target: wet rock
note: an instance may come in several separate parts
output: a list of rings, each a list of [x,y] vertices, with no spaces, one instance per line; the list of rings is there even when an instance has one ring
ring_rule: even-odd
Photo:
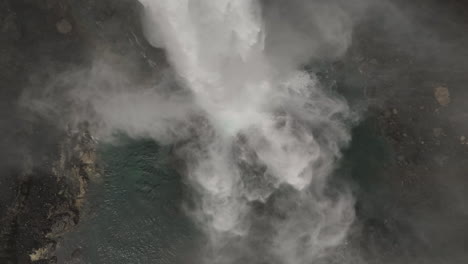
[[[34,262],[37,261],[47,259],[50,257],[49,254],[51,252],[54,250],[55,250],[55,243],[50,243],[45,246],[41,248],[34,250],[30,255],[30,260]]]
[[[64,19],[61,20],[56,23],[56,25],[57,31],[62,34],[67,34],[71,32],[73,28],[71,24],[68,20]]]
[[[404,155],[399,155],[398,154],[397,159],[399,162],[403,162],[405,159]]]
[[[439,137],[441,136],[443,132],[442,128],[433,128],[433,134],[435,137]]]
[[[392,112],[388,110],[385,110],[383,116],[384,114],[384,118],[390,118],[392,114]]]
[[[442,167],[443,165],[444,167],[449,159],[449,157],[445,155],[437,155],[434,159],[436,163],[437,164]]]
[[[58,237],[69,230],[70,230],[70,228],[76,225],[76,223],[73,216],[68,214],[66,214],[57,218],[51,228],[51,232],[48,235],[48,237]]]
[[[11,40],[18,40],[21,36],[19,27],[18,26],[16,21],[16,17],[14,14],[10,14],[2,21],[0,20],[1,23],[0,28],[0,32],[6,37]]]
[[[93,42],[115,44],[119,50],[125,42],[125,49],[137,52],[134,44],[127,39],[129,35],[120,31],[122,25],[129,25],[125,32],[131,32],[140,42],[138,47],[145,45],[140,27],[136,1],[103,1],[87,0],[83,1],[43,0],[6,0],[0,2],[0,83],[4,108],[2,121],[7,129],[3,129],[1,139],[9,144],[2,145],[1,152],[4,159],[0,184],[0,264],[15,263],[39,263],[49,264],[57,262],[53,247],[49,246],[50,241],[58,241],[62,235],[71,230],[85,217],[87,212],[81,212],[86,195],[89,182],[99,178],[96,162],[95,143],[85,129],[76,129],[67,134],[60,121],[56,122],[43,117],[38,113],[31,113],[29,107],[18,106],[19,99],[26,91],[32,94],[42,94],[43,90],[56,80],[56,75],[68,68],[88,66],[87,44]],[[110,12],[109,16],[99,22],[108,27],[96,26],[95,6],[104,6],[100,9],[111,10],[118,6],[121,13]],[[119,42],[114,38],[109,42],[107,32],[116,32],[119,37]],[[131,23],[127,19],[131,11],[127,6],[135,6]],[[146,60],[141,59],[141,65],[146,67]],[[68,85],[59,86],[66,90]],[[152,71],[147,73],[153,75]]]
[[[365,91],[365,95],[369,98],[375,98],[377,93],[377,88],[374,86],[369,86],[371,87],[366,87]]]
[[[88,179],[93,179],[90,175],[97,169],[93,161],[95,157],[93,150],[95,142],[90,140],[87,132],[80,130],[63,137],[57,155],[52,155],[47,168],[35,168],[19,179],[20,183],[16,189],[16,194],[12,194],[14,198],[0,213],[0,253],[0,263],[7,263],[12,259],[20,259],[20,261],[11,263],[54,263],[55,244],[58,239],[71,230],[78,224],[81,214],[80,209],[86,196]],[[83,153],[88,153],[86,159],[82,159]]]
[[[86,165],[92,165],[94,164],[96,159],[96,155],[94,151],[86,151],[81,154],[81,162]]]
[[[434,94],[435,98],[439,104],[439,105],[443,106],[447,106],[451,101],[449,89],[447,87],[441,86],[439,86],[434,89]]]

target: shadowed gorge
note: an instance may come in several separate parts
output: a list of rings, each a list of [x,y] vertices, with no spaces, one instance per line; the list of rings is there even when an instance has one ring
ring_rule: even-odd
[[[0,263],[80,263],[323,264],[464,263],[468,234],[466,200],[468,145],[466,94],[468,5],[461,1],[339,0],[216,0],[5,0],[0,2],[1,175],[0,180]]]

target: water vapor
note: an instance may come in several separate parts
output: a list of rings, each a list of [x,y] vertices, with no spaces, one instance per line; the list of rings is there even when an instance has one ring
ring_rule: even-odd
[[[350,140],[350,125],[357,119],[344,99],[322,85],[314,73],[305,71],[304,66],[314,60],[339,58],[351,43],[352,24],[366,6],[358,0],[352,7],[345,1],[328,1],[182,0],[139,0],[144,8],[144,30],[149,42],[156,47],[164,49],[174,72],[157,73],[160,79],[156,83],[136,85],[117,69],[104,61],[96,61],[92,68],[62,75],[50,86],[52,90],[78,83],[80,87],[65,95],[76,106],[68,116],[72,116],[78,121],[89,120],[93,135],[101,139],[111,139],[115,132],[123,132],[133,137],[150,137],[164,144],[178,143],[177,153],[186,165],[185,176],[195,194],[193,206],[187,207],[187,212],[205,235],[207,240],[200,263],[260,263],[303,264],[328,257],[330,250],[342,244],[354,217],[354,199],[347,189],[333,190],[329,185],[329,179],[341,155],[341,150]],[[49,106],[61,100],[26,101],[35,109],[41,109],[40,104]],[[56,106],[49,109],[65,109]]]
[[[88,0],[88,5],[76,0],[73,9],[86,23],[78,20],[73,25],[89,55],[76,70],[70,64],[37,69],[39,77],[31,75],[28,89],[21,91],[20,105],[33,111],[18,112],[27,122],[39,116],[38,124],[47,118],[61,129],[67,124],[72,128],[87,121],[92,135],[100,141],[111,141],[123,133],[133,138],[151,138],[163,145],[168,145],[188,188],[183,208],[203,234],[200,256],[185,263],[222,264],[246,263],[259,264],[407,263],[456,263],[464,258],[463,235],[466,213],[463,184],[467,140],[465,96],[466,48],[466,7],[458,1],[348,0],[148,0],[100,1]],[[351,140],[350,128],[360,119],[357,108],[365,112],[365,121],[353,132],[356,137],[341,165],[342,152]],[[138,26],[138,13],[126,13],[126,3],[140,8],[145,42]],[[447,99],[442,104],[435,92],[441,88]],[[40,163],[46,150],[33,144],[37,150]],[[9,160],[22,160],[15,149]],[[342,182],[345,174],[353,189]],[[347,94],[348,103],[335,89]],[[101,19],[101,12],[109,20],[105,23]]]
[[[347,125],[353,117],[345,101],[323,88],[313,74],[300,69],[309,59],[341,56],[351,41],[351,16],[340,6],[323,2],[293,1],[286,3],[279,1],[243,1],[141,0],[145,8],[146,33],[151,43],[166,50],[169,60],[179,77],[181,85],[192,92],[195,104],[203,111],[208,125],[196,127],[198,140],[180,150],[187,164],[187,177],[200,196],[199,203],[190,212],[209,238],[205,263],[236,263],[240,261],[259,262],[275,258],[277,263],[308,263],[323,256],[325,250],[341,244],[353,219],[353,200],[347,192],[326,195],[327,180],[340,156],[340,150],[350,139]],[[273,215],[265,220],[262,232],[253,224],[259,213],[254,204],[263,204],[265,212]],[[263,245],[262,251],[252,255],[248,254],[248,245],[255,235]]]

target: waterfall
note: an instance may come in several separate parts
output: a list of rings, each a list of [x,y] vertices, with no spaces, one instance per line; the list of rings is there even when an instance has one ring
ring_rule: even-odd
[[[348,142],[350,137],[345,121],[352,115],[345,101],[324,90],[315,76],[302,70],[300,62],[294,58],[298,54],[292,50],[290,59],[277,60],[285,55],[269,48],[269,42],[279,32],[270,31],[261,2],[253,0],[139,0],[145,7],[146,36],[153,45],[164,48],[171,64],[177,73],[180,84],[192,92],[196,105],[203,110],[207,125],[202,120],[197,128],[197,143],[184,147],[185,157],[188,168],[186,177],[200,197],[195,207],[189,211],[208,238],[206,263],[233,263],[243,258],[262,260],[271,258],[280,263],[307,263],[321,256],[326,249],[339,245],[345,237],[347,230],[353,219],[353,200],[348,191],[326,196],[327,181],[340,155],[340,148]],[[263,204],[269,213],[261,218],[256,208],[257,204]],[[250,252],[252,243],[257,239],[261,240],[258,252]],[[288,39],[283,39],[281,45],[288,45]],[[258,228],[256,223],[263,223],[264,228]]]

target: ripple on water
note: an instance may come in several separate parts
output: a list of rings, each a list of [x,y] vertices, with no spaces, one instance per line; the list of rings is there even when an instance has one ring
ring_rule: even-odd
[[[104,180],[101,185],[92,187],[89,192],[88,217],[83,220],[76,231],[69,234],[63,242],[58,255],[62,260],[66,260],[76,248],[81,248],[80,263],[124,264],[133,263],[180,263],[179,259],[193,248],[194,229],[190,222],[181,211],[183,186],[180,177],[170,165],[169,151],[167,147],[161,147],[149,140],[137,140],[123,139],[119,145],[103,145],[100,152],[104,171]]]

